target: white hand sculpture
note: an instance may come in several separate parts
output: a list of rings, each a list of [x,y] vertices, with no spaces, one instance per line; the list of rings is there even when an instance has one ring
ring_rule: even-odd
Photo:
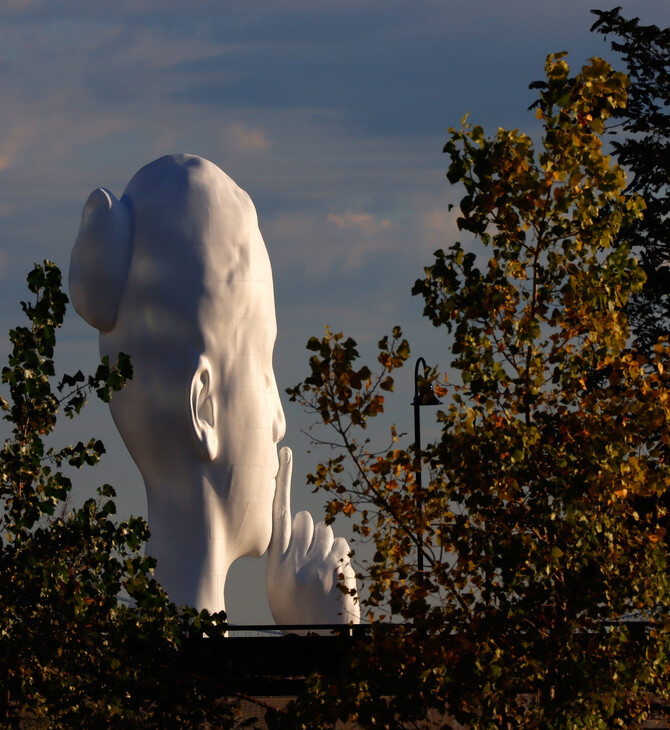
[[[268,553],[266,576],[266,586],[271,612],[277,624],[358,624],[360,620],[360,607],[354,595],[342,593],[340,585],[350,590],[356,588],[355,573],[350,563],[348,542],[343,538],[334,538],[331,527],[321,522],[314,527],[311,515],[304,511],[298,513],[291,524],[290,495],[292,468],[292,451],[285,446],[280,452],[275,494],[273,504],[273,531]]]

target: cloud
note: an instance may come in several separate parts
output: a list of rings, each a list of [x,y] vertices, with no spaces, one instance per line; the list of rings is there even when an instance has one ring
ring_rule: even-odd
[[[29,143],[33,134],[30,123],[22,124],[17,123],[4,134],[0,135],[0,171],[7,170],[17,163],[23,150]]]
[[[459,206],[455,206],[450,210],[446,203],[439,207],[429,208],[420,212],[420,218],[417,222],[422,238],[431,249],[444,247],[463,237],[457,226],[457,219],[461,214]]]
[[[257,153],[267,151],[270,147],[270,142],[261,127],[251,127],[244,122],[234,122],[226,127],[223,135],[225,143],[247,152]]]
[[[392,226],[392,222],[388,219],[377,221],[374,215],[366,213],[355,213],[350,210],[340,214],[329,214],[326,220],[340,228],[346,230],[351,230],[356,229],[367,235],[375,235],[384,229],[388,229]]]
[[[323,219],[311,212],[303,212],[280,214],[262,226],[263,235],[267,243],[276,278],[292,271],[298,271],[313,282],[326,282],[332,275],[360,269],[367,256],[375,247],[375,241],[356,234],[343,236],[341,230],[324,224]]]

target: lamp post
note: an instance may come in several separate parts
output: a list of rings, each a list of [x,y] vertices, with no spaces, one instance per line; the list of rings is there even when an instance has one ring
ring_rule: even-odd
[[[435,395],[432,384],[427,383],[428,368],[424,359],[421,357],[416,360],[414,375],[414,397],[412,403],[414,410],[415,449],[416,469],[416,481],[418,500],[420,507],[422,502],[422,456],[420,440],[420,407],[440,405],[441,401]],[[421,534],[418,535],[418,570],[423,572],[423,561],[422,538]],[[422,388],[419,387],[419,367],[422,363],[424,370]]]

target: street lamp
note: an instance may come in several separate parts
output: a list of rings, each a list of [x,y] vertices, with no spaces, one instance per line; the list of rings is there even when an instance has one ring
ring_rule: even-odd
[[[432,384],[427,380],[429,370],[424,359],[420,357],[416,361],[414,373],[414,397],[412,403],[414,411],[415,448],[416,470],[416,482],[419,505],[421,505],[422,497],[422,457],[420,441],[420,407],[441,405],[441,401],[435,395]],[[420,533],[418,539],[418,570],[423,572],[423,561],[422,538]],[[419,367],[422,363],[424,369],[421,387],[419,381]]]

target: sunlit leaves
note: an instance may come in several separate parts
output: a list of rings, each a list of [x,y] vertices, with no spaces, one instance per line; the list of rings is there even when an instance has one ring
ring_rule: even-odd
[[[366,365],[357,369],[352,366],[359,356],[356,343],[351,337],[343,341],[342,333],[332,334],[328,329],[322,341],[313,336],[308,342],[307,349],[315,353],[309,360],[311,375],[301,384],[287,391],[293,400],[297,400],[308,406],[317,413],[324,424],[329,424],[335,419],[345,432],[351,424],[365,428],[367,419],[383,412],[383,397],[377,390],[392,391],[394,379],[389,375],[395,368],[400,367],[409,356],[409,347],[406,340],[400,340],[402,333],[396,327],[391,344],[386,336],[379,343],[380,352],[378,358],[382,368],[381,373],[374,375]]]
[[[312,375],[291,392],[334,430],[333,444],[343,450],[317,469],[312,483],[332,493],[329,515],[345,513],[374,544],[374,560],[366,570],[369,615],[405,623],[403,630],[374,632],[369,652],[356,657],[336,687],[360,718],[374,706],[375,721],[361,726],[392,727],[399,717],[425,728],[429,708],[473,727],[635,727],[647,717],[652,697],[669,700],[670,633],[666,631],[670,589],[666,536],[670,521],[663,497],[669,492],[670,349],[661,341],[650,358],[633,349],[624,307],[646,279],[625,241],[625,231],[643,213],[644,202],[625,193],[625,173],[603,152],[602,136],[607,120],[626,105],[628,80],[600,59],[593,59],[572,78],[564,53],[549,57],[535,110],[544,132],[538,146],[524,133],[500,129],[491,138],[476,124],[451,131],[445,150],[450,160],[447,178],[462,189],[457,228],[470,237],[461,243],[447,242],[412,290],[423,298],[425,317],[442,330],[461,383],[449,389],[438,417],[444,426],[440,440],[426,449],[431,478],[419,489],[414,453],[397,447],[373,455],[356,441],[356,428],[364,424],[363,406],[374,401],[366,380],[377,383],[358,362],[355,344],[339,335],[310,341]],[[315,685],[315,705],[305,702],[307,717],[319,706],[319,685]],[[372,694],[361,698],[354,689],[364,679]],[[633,631],[625,619],[631,615],[648,627]],[[385,338],[380,343],[380,364],[389,363]],[[417,570],[416,551],[423,551],[427,570]],[[373,697],[389,698],[384,708]]]

